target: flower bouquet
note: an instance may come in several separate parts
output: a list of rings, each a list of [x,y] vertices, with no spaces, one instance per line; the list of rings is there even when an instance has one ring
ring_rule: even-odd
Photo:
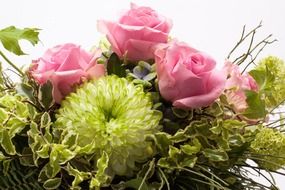
[[[223,66],[218,70],[215,60],[205,53],[169,36],[172,25],[171,21],[150,8],[131,4],[131,9],[123,13],[117,21],[98,20],[98,30],[107,36],[89,52],[79,46],[71,43],[64,44],[48,49],[41,58],[32,61],[28,69],[21,69],[0,51],[1,59],[11,66],[9,70],[0,68],[0,189],[16,190],[21,189],[110,189],[119,190],[128,189],[151,190],[204,190],[223,189],[227,190],[264,189],[278,189],[274,182],[266,173],[275,173],[285,175],[281,170],[285,164],[285,149],[284,118],[279,109],[285,101],[285,64],[280,58],[270,56],[257,61],[258,55],[265,46],[274,42],[271,35],[256,43],[254,37],[261,24],[248,32],[244,26],[241,38],[228,56]],[[18,29],[12,26],[0,31],[0,38],[3,48],[17,55],[24,54],[18,42],[23,39],[28,41],[34,45],[38,43],[39,30],[35,28]],[[235,50],[249,41],[247,52],[234,59]],[[250,174],[256,174],[268,181],[269,185],[257,182]],[[18,82],[12,82],[16,77],[10,77],[11,70],[19,76]]]

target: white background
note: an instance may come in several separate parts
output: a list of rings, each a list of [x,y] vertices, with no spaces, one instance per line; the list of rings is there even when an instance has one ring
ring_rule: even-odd
[[[258,41],[272,32],[279,41],[268,47],[262,53],[260,58],[267,55],[275,55],[285,59],[285,3],[281,0],[173,0],[175,1],[165,0],[133,0],[132,2],[142,5],[150,6],[157,11],[173,20],[173,28],[171,32],[171,36],[186,42],[190,45],[209,54],[214,57],[221,66],[228,53],[236,43],[240,36],[243,25],[246,24],[249,29],[255,27],[262,20],[264,25],[257,34]],[[42,29],[40,36],[41,43],[34,48],[27,43],[23,43],[25,52],[31,55],[18,58],[8,53],[8,57],[19,65],[28,65],[32,59],[37,59],[48,48],[61,43],[70,42],[81,44],[84,48],[89,49],[99,41],[101,34],[97,32],[96,23],[97,19],[102,19],[115,20],[120,12],[124,9],[129,9],[130,0],[83,0],[79,1],[73,0],[48,0],[44,1],[38,0],[2,0],[0,7],[0,29],[12,25],[19,27],[36,27]],[[277,183],[281,188],[285,190],[285,176],[277,178]]]

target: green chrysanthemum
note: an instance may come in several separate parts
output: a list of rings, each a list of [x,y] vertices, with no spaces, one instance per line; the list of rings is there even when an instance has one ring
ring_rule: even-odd
[[[144,161],[153,154],[153,145],[145,140],[146,135],[152,134],[158,130],[158,124],[161,117],[161,113],[152,109],[152,102],[149,94],[144,93],[142,86],[136,86],[125,79],[114,76],[107,76],[95,81],[91,82],[85,84],[74,93],[69,96],[62,102],[62,106],[57,115],[56,127],[62,131],[61,136],[62,142],[68,142],[71,136],[76,136],[76,151],[85,154],[91,154],[95,153],[97,161],[106,152],[109,158],[108,166],[108,170],[111,174],[124,175],[130,175],[136,167],[134,163]]]
[[[7,154],[14,155],[16,154],[16,149],[12,141],[16,134],[20,133],[26,126],[28,123],[29,112],[28,105],[22,102],[22,97],[17,95],[13,95],[7,94],[0,98],[0,144]]]
[[[281,167],[285,165],[285,135],[278,131],[271,128],[263,128],[256,136],[255,140],[251,143],[252,152],[254,153],[254,157],[257,157],[256,162],[262,167],[266,169],[273,170],[277,170],[281,168]]]

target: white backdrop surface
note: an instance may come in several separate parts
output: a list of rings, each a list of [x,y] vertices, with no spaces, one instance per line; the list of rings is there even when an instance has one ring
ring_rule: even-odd
[[[173,20],[173,28],[171,32],[171,36],[188,43],[188,44],[213,56],[220,65],[223,64],[225,58],[240,37],[243,25],[246,24],[249,29],[255,27],[262,20],[264,25],[257,34],[257,40],[265,37],[272,32],[279,42],[273,44],[268,47],[261,53],[260,57],[268,55],[275,55],[285,59],[285,2],[281,0],[178,0],[173,1],[167,0],[133,0],[133,2],[139,5],[151,6],[154,9]],[[19,27],[36,27],[42,29],[40,35],[41,43],[34,48],[27,43],[23,42],[25,52],[29,54],[28,56],[16,57],[11,54],[7,54],[13,61],[20,65],[28,65],[32,59],[37,59],[48,48],[66,42],[72,42],[77,44],[81,44],[84,48],[88,49],[97,43],[102,35],[97,31],[96,22],[99,19],[115,20],[120,12],[124,9],[129,9],[130,0],[103,0],[99,1],[95,0],[24,0],[2,0],[0,6],[0,29],[12,25]],[[281,188],[281,190],[285,190],[285,176],[277,176],[277,183]]]

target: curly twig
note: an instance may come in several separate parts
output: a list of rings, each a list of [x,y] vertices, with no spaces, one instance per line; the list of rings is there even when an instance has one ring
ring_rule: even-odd
[[[262,22],[260,22],[258,26],[257,26],[246,34],[245,33],[245,25],[243,28],[242,34],[240,39],[234,47],[230,52],[227,57],[227,59],[230,59],[231,56],[234,51],[244,42],[250,37],[250,41],[248,46],[247,51],[240,56],[234,59],[233,63],[240,65],[243,63],[250,57],[250,60],[246,65],[242,72],[243,74],[246,70],[252,63],[255,64],[255,61],[260,53],[261,53],[266,46],[273,43],[277,41],[276,39],[270,39],[272,38],[272,34],[269,35],[265,38],[257,43],[254,43],[254,40],[257,30],[262,27]],[[257,50],[256,54],[253,53]]]
[[[262,21],[261,21],[258,26],[257,26],[252,30],[245,35],[244,36],[245,32],[246,25],[243,26],[243,29],[242,34],[240,39],[234,47],[230,52],[227,57],[227,59],[231,59],[230,58],[232,54],[240,45],[241,44],[248,38],[246,37],[248,37],[254,32],[258,29],[262,27]]]

